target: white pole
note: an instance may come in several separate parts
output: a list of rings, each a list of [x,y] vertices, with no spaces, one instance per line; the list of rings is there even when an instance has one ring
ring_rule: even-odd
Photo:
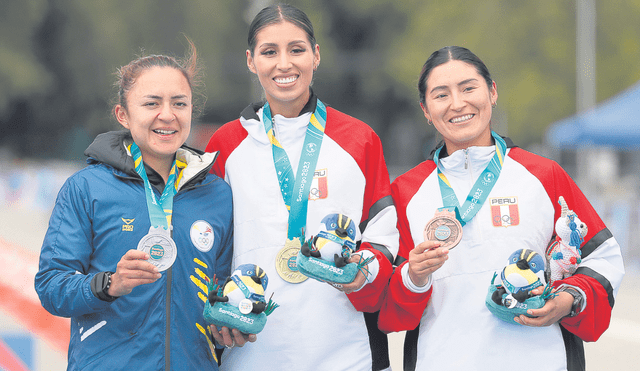
[[[576,111],[579,114],[595,106],[596,100],[596,17],[595,0],[576,0]],[[593,151],[581,146],[576,149],[576,161],[577,181],[586,193],[591,193],[585,187],[590,188],[589,178],[591,158],[593,155]]]
[[[577,112],[581,113],[586,110],[595,106],[596,100],[596,15],[595,0],[576,0],[576,54],[577,92],[576,96],[577,102]]]

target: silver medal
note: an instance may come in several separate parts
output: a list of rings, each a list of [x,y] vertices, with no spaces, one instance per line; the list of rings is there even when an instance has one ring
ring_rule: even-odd
[[[177,256],[177,248],[170,235],[170,232],[162,227],[155,227],[151,226],[149,233],[142,238],[138,244],[137,250],[143,251],[149,254],[150,257],[147,261],[157,267],[160,272],[164,271],[171,267]]]

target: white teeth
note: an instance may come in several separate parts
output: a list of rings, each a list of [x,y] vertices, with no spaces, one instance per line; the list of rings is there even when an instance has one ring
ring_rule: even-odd
[[[172,134],[176,132],[175,130],[169,130],[155,129],[157,130],[152,130],[156,133],[163,135],[168,135]]]
[[[283,84],[291,83],[297,80],[298,77],[296,76],[290,76],[292,77],[282,78],[275,78],[274,80],[276,83]]]
[[[470,119],[475,115],[471,114],[470,114],[459,117],[457,117],[455,118],[450,120],[451,123],[457,123],[465,121]]]

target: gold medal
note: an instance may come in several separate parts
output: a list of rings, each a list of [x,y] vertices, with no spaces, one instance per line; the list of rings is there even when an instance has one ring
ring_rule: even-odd
[[[309,278],[298,271],[296,260],[299,250],[300,252],[301,243],[299,238],[295,238],[291,240],[287,240],[284,247],[278,252],[276,259],[276,269],[281,278],[290,283],[301,283]]]
[[[428,222],[424,230],[424,237],[425,241],[438,241],[442,242],[441,247],[451,249],[459,243],[462,237],[462,226],[455,216],[455,212],[446,210],[440,210],[435,213],[435,217]]]

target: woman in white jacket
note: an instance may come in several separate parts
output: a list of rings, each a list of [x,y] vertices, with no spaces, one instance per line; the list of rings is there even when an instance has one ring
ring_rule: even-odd
[[[451,45],[434,52],[425,63],[419,81],[420,103],[425,116],[444,139],[429,159],[395,180],[392,185],[392,193],[398,213],[398,227],[400,234],[399,265],[392,277],[378,323],[383,331],[409,330],[405,347],[405,370],[458,370],[481,369],[506,370],[584,370],[582,340],[594,341],[607,329],[616,293],[624,273],[619,245],[574,182],[557,163],[525,151],[491,130],[492,109],[498,100],[497,87],[484,63],[468,49]],[[556,296],[539,309],[529,309],[527,315],[514,316],[511,323],[502,321],[487,309],[485,300],[494,272],[502,270],[511,254],[518,249],[529,249],[543,256],[550,240],[554,237],[554,222],[562,215],[558,196],[563,196],[569,206],[589,228],[582,247],[582,263],[573,276],[554,282]],[[425,241],[425,228],[430,220],[452,216],[441,231],[442,237],[457,236],[460,242],[451,249],[447,239],[440,243],[436,237]],[[540,294],[543,288],[538,288],[533,294]]]
[[[362,312],[376,312],[392,270],[391,264],[397,251],[396,213],[390,195],[389,177],[379,137],[366,124],[323,103],[309,87],[320,62],[320,48],[315,39],[311,23],[305,13],[292,6],[281,4],[268,7],[259,12],[250,25],[246,57],[248,69],[255,74],[264,90],[266,101],[250,105],[241,113],[241,117],[224,125],[214,133],[206,149],[220,153],[212,171],[230,183],[234,196],[234,265],[256,263],[267,273],[274,300],[281,306],[269,316],[267,324],[255,343],[225,351],[221,367],[226,370],[377,370],[389,367],[386,339],[376,328],[376,315]],[[360,256],[373,259],[368,265],[368,274],[359,273],[352,283],[330,285],[304,276],[296,269],[295,259],[302,242],[317,234],[323,217],[338,212],[352,219],[356,227],[355,240],[359,250],[352,256],[357,262]],[[230,335],[223,327],[219,341],[233,347]]]

